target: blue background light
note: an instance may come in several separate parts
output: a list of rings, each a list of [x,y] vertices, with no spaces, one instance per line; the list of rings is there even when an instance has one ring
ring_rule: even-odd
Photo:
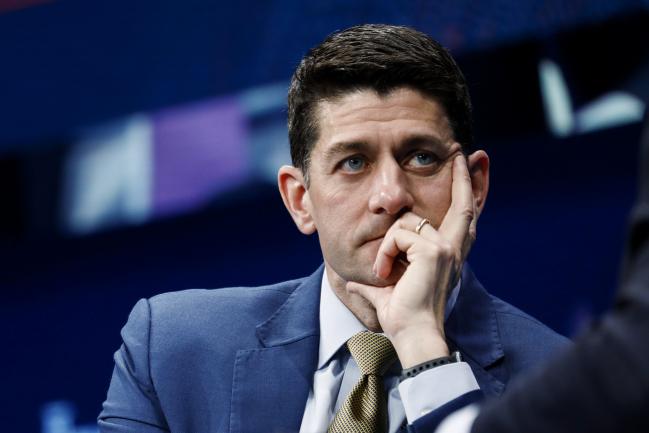
[[[274,186],[277,167],[289,161],[285,102],[289,76],[306,50],[332,31],[365,21],[412,25],[432,35],[453,51],[469,82],[475,106],[476,140],[492,157],[491,189],[469,261],[486,288],[565,334],[573,337],[609,305],[616,285],[628,214],[636,189],[637,147],[649,92],[649,5],[647,1],[447,2],[343,1],[208,2],[120,1],[51,1],[20,9],[0,6],[0,180],[3,190],[0,217],[0,328],[2,332],[0,415],[4,432],[87,433],[93,430],[112,372],[112,354],[120,345],[119,332],[136,300],[169,290],[264,284],[309,275],[322,261],[316,236],[306,237],[297,232]]]

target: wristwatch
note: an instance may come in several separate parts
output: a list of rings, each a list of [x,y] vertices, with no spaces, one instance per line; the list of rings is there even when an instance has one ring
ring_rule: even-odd
[[[428,370],[444,365],[453,363],[462,362],[462,358],[459,351],[453,351],[450,356],[442,357],[431,360],[425,362],[403,370],[400,377],[400,382],[406,379],[414,377],[420,373],[424,371]]]

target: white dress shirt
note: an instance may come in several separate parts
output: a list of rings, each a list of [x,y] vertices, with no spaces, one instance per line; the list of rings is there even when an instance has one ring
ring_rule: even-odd
[[[359,367],[346,349],[340,350],[352,336],[367,329],[340,300],[331,288],[325,270],[321,285],[320,312],[320,334],[318,364],[313,380],[313,385],[307,400],[301,426],[300,433],[325,433],[339,408],[360,377]],[[397,361],[383,379],[388,396],[389,433],[396,433],[404,429],[406,420],[410,424],[420,417],[463,394],[480,388],[468,364],[464,362],[449,364],[423,372],[414,377],[399,383],[401,367]],[[447,303],[445,319],[448,317],[456,302],[460,287],[459,282],[452,290]]]

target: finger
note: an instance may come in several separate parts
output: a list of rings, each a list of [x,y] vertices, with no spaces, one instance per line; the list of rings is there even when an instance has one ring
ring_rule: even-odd
[[[399,227],[413,232],[431,241],[438,241],[441,237],[430,221],[426,219],[428,222],[422,225],[418,234],[416,230],[417,227],[425,218],[413,212],[407,212],[398,219],[395,223]]]
[[[477,237],[477,223],[478,219],[477,206],[474,199],[473,209],[474,215],[470,224],[467,237],[465,239],[462,251],[462,255],[461,259],[463,263],[466,258],[471,248]]]
[[[469,231],[469,239],[472,244],[476,239],[477,233],[477,228],[478,214],[477,205],[475,200],[473,200],[473,217],[470,224]]]
[[[461,251],[475,215],[475,211],[472,188],[471,178],[468,169],[466,159],[463,155],[459,155],[454,159],[453,168],[452,191],[451,204],[439,228],[439,232],[444,237],[459,251]]]
[[[417,225],[423,218],[412,212],[406,212],[389,227],[385,234],[381,244],[385,243],[386,238],[391,238],[394,236],[394,232],[398,230],[406,230],[414,232]],[[374,273],[376,273],[376,268],[377,260],[375,259]],[[398,255],[400,251],[395,251],[395,254]],[[380,248],[377,252],[377,257],[380,250]]]
[[[409,230],[401,228],[389,230],[378,249],[377,256],[374,266],[374,270],[377,276],[384,279],[388,277],[392,271],[394,265],[394,261],[401,252],[407,253],[409,248],[417,242],[421,241],[421,237]]]
[[[347,282],[346,288],[348,292],[355,293],[359,295],[365,299],[376,309],[385,302],[385,297],[392,289],[392,287],[376,287],[354,282]]]

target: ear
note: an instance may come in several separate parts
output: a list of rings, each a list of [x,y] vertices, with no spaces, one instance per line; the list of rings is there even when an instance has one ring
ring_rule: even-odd
[[[304,234],[309,235],[316,231],[315,223],[312,216],[310,199],[302,171],[294,166],[285,165],[280,168],[278,172],[278,187],[284,203],[299,230]]]
[[[486,152],[482,150],[478,150],[468,156],[468,167],[472,183],[472,188],[477,216],[479,217],[484,207],[489,189],[489,173],[490,163],[489,158]]]

